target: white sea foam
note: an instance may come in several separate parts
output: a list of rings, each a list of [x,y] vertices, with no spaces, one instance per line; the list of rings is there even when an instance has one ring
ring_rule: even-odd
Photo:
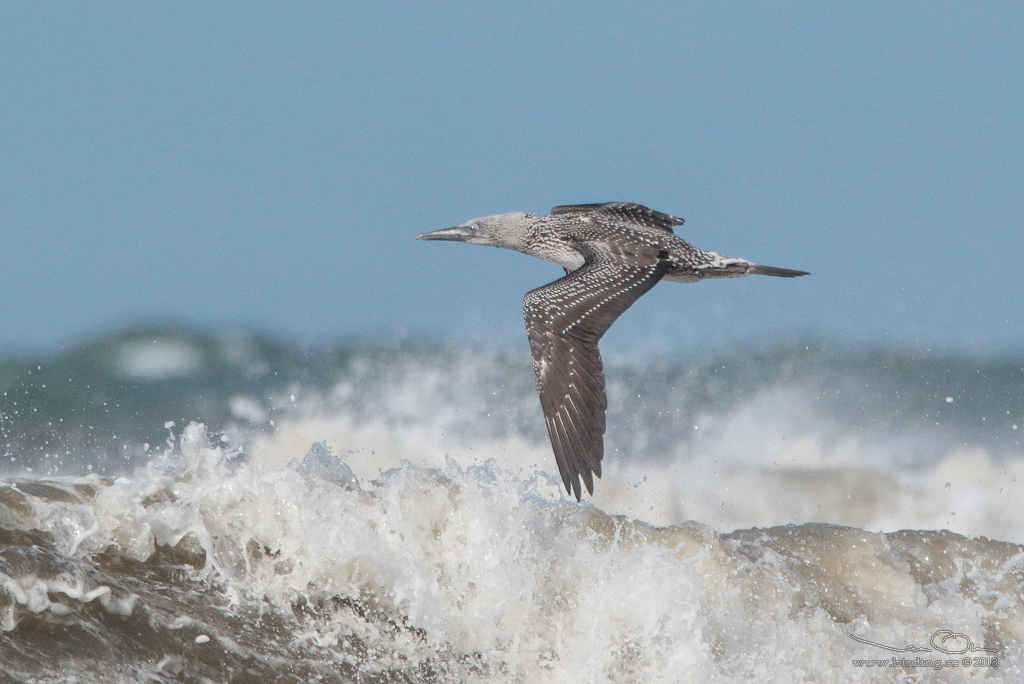
[[[896,435],[882,443],[835,424],[828,416],[817,413],[806,395],[790,387],[769,387],[721,415],[698,415],[689,440],[654,456],[641,441],[609,454],[592,500],[601,510],[667,526],[694,519],[719,531],[810,522],[824,522],[878,531],[905,529],[947,529],[963,534],[1024,543],[1024,509],[1016,503],[1024,499],[1024,452],[1017,458],[993,454],[980,447],[960,446],[931,439],[929,459],[909,466],[902,456],[908,446],[920,446],[927,437]],[[458,429],[466,421],[448,401],[430,400],[428,391],[397,386],[386,395],[394,398],[371,418],[332,411],[310,404],[303,416],[278,422],[274,434],[257,437],[250,444],[257,462],[279,468],[312,443],[324,441],[364,480],[407,462],[423,468],[443,468],[450,457],[462,465],[481,465],[491,459],[503,470],[523,479],[543,473],[554,482],[558,473],[547,441],[531,440],[513,430],[492,434]],[[474,397],[461,397],[467,413],[473,411]],[[478,418],[500,425],[501,415]]]
[[[419,440],[373,444],[377,463],[395,462],[381,473],[361,451],[332,457],[321,445],[304,456],[299,427],[328,438],[377,439],[371,425],[331,430],[298,423],[262,445],[255,461],[242,461],[220,446],[212,446],[200,425],[187,427],[176,450],[113,482],[53,483],[54,493],[21,494],[7,514],[12,527],[47,530],[67,556],[89,557],[110,548],[144,562],[160,547],[195,547],[206,555],[200,571],[240,608],[255,603],[289,617],[296,603],[343,598],[328,620],[303,622],[283,638],[292,645],[368,675],[390,671],[420,672],[428,663],[444,663],[445,681],[755,681],[891,681],[923,671],[919,667],[879,668],[853,664],[855,660],[892,658],[882,646],[927,648],[931,637],[944,629],[998,652],[999,667],[927,668],[934,682],[988,676],[988,681],[1019,682],[1024,664],[1024,547],[941,532],[874,533],[855,528],[810,524],[720,534],[700,522],[657,527],[631,517],[610,515],[601,506],[564,500],[558,480],[507,470],[492,459],[474,466],[454,455],[435,468],[401,462]],[[82,602],[108,600],[107,610],[124,610],[126,597],[80,582],[7,577],[0,580],[16,587],[5,628],[10,629],[22,609],[40,611],[59,605],[52,592]],[[249,647],[217,625],[192,620],[184,628],[244,655]],[[817,488],[806,482],[799,488],[781,474],[776,481],[784,496]],[[513,460],[517,452],[507,443],[496,451]],[[609,485],[609,501],[630,504]],[[757,484],[740,482],[749,497]],[[880,646],[854,641],[851,633]],[[99,529],[82,540],[82,529]]]
[[[694,370],[682,363],[626,368],[609,364],[608,455],[594,496],[579,504],[565,496],[545,434],[526,359],[479,351],[436,352],[418,348],[408,352],[375,349],[340,357],[322,384],[305,384],[288,375],[262,392],[248,380],[203,387],[204,406],[217,408],[207,392],[222,392],[227,434],[208,436],[199,424],[188,425],[161,454],[147,446],[148,462],[133,472],[50,481],[23,477],[0,481],[0,622],[0,678],[81,673],[82,681],[227,678],[239,668],[257,668],[259,678],[401,681],[774,681],[1021,681],[1024,656],[1024,547],[1024,518],[1019,404],[1013,383],[991,384],[1005,374],[959,373],[977,383],[951,387],[944,367],[893,365],[893,383],[870,362],[855,359],[833,376],[818,369],[788,372],[789,356],[719,361]],[[32,660],[54,623],[97,646],[70,664]],[[997,652],[999,666],[948,664],[961,656],[933,648],[935,635]],[[132,378],[153,379],[200,368],[160,362]],[[248,356],[245,377],[276,367]],[[122,402],[122,424],[132,428],[136,410]]]
[[[123,343],[117,353],[117,364],[121,373],[129,377],[144,381],[153,381],[164,380],[174,377],[191,374],[200,366],[202,359],[201,351],[188,342],[162,339],[148,342],[134,340]]]

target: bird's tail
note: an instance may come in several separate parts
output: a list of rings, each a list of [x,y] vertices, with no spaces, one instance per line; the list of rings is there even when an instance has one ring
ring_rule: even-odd
[[[749,275],[764,275],[789,278],[809,275],[809,272],[753,264],[743,259],[722,257],[716,259],[693,267],[680,267],[666,276],[666,280],[681,282],[692,282],[705,278],[728,278],[741,277]]]
[[[810,274],[807,272],[796,270],[781,268],[752,264],[748,272],[751,275],[761,275],[790,278],[804,276]]]

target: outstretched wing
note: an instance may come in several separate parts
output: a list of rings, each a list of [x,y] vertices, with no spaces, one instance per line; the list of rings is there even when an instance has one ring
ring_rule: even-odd
[[[618,317],[663,277],[670,267],[664,253],[654,252],[634,265],[625,265],[588,249],[585,265],[563,278],[528,293],[524,299],[524,316],[534,364],[535,379],[551,443],[565,489],[579,500],[581,496],[580,477],[589,493],[593,493],[593,474],[601,477],[607,404],[602,362],[597,342]]]
[[[665,230],[671,233],[674,226],[684,224],[684,219],[653,210],[640,204],[620,202],[610,202],[606,203],[571,205],[563,205],[554,207],[550,215],[561,215],[576,214],[581,216],[590,215],[596,218],[610,220],[615,223],[638,224],[643,226]]]

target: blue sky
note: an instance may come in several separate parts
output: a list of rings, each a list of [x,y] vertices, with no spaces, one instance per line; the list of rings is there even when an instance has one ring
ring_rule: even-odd
[[[689,346],[810,332],[846,340],[979,349],[1018,349],[1024,341],[1021,219],[1024,190],[1024,7],[1019,3],[614,3],[388,3],[163,3],[3,3],[0,15],[0,352],[55,350],[84,337],[146,320],[243,327],[314,342],[403,331],[451,338],[521,340],[521,295],[561,274],[554,266],[501,250],[413,241],[415,234],[514,209],[545,214],[555,204],[626,200],[686,217],[679,234],[703,248],[814,274],[798,281],[762,278],[656,287],[608,333],[610,345],[628,345],[639,339]]]

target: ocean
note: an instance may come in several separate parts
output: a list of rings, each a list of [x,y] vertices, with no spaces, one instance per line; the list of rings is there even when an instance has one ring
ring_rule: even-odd
[[[594,496],[578,503],[562,490],[535,393],[527,345],[462,345],[434,340],[370,339],[317,348],[285,344],[247,331],[129,328],[45,357],[0,360],[0,682],[1021,682],[1024,671],[1024,352],[980,355],[899,345],[845,346],[825,338],[783,339],[702,352],[605,353],[609,399],[605,469]]]

